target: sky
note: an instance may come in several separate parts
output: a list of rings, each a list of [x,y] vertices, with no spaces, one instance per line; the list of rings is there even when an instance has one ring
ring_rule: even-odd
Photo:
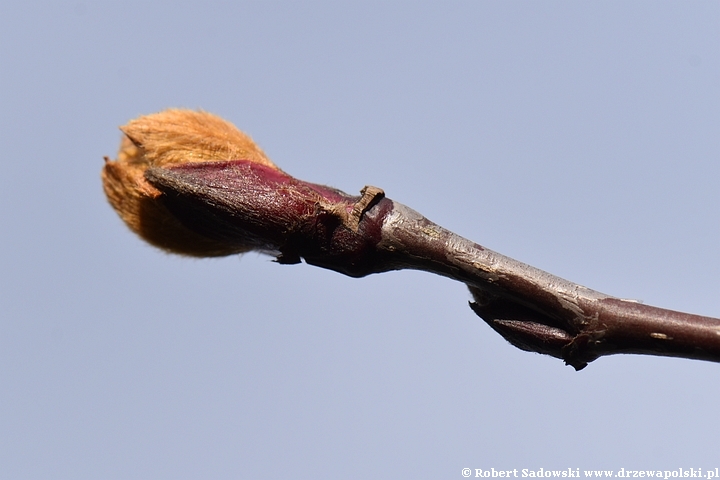
[[[506,343],[467,307],[470,296],[463,284],[422,272],[392,272],[356,280],[308,265],[280,265],[259,254],[204,260],[175,257],[145,244],[124,226],[104,198],[99,176],[104,156],[115,156],[124,122],[171,107],[200,108],[220,115],[250,134],[281,169],[303,180],[332,185],[354,194],[368,184],[455,232],[496,251],[604,293],[671,309],[720,317],[720,3],[699,1],[513,2],[52,2],[11,0],[0,3],[0,140],[2,175],[0,199],[0,477],[20,479],[164,479],[221,478],[276,479],[461,479],[463,469],[663,470],[720,468],[720,365],[693,360],[623,355],[601,358],[579,373],[556,359],[520,351]]]

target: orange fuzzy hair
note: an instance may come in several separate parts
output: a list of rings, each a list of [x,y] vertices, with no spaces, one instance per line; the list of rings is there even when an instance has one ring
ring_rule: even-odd
[[[107,159],[101,174],[105,193],[110,203],[129,228],[148,242],[168,252],[196,257],[222,256],[245,252],[250,249],[235,245],[231,246],[202,236],[186,228],[157,200],[161,193],[144,179],[144,171],[151,166],[164,166],[187,163],[236,160],[247,160],[277,169],[250,137],[225,120],[206,112],[177,109],[173,109],[137,118],[120,129],[124,133],[116,162]]]

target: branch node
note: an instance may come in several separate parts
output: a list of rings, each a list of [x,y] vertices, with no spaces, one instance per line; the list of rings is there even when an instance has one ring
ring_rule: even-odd
[[[354,204],[351,212],[345,222],[347,227],[354,232],[358,232],[361,219],[363,214],[383,198],[385,195],[383,190],[377,187],[371,186],[365,186],[361,191],[361,198]]]

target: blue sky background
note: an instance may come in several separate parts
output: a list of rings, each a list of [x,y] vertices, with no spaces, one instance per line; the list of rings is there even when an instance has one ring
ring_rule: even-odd
[[[99,179],[103,155],[114,156],[121,136],[117,128],[135,116],[173,107],[201,108],[219,114],[251,134],[280,167],[299,178],[356,192],[369,183],[449,229],[502,253],[603,292],[677,310],[720,317],[720,3],[714,2],[34,2],[4,1],[0,6],[0,139],[2,174],[0,232],[0,478],[99,478],[285,478],[461,478],[462,468],[705,469],[720,467],[720,365],[695,361],[637,356],[604,357],[578,374],[557,360],[515,350],[470,311],[465,286],[421,272],[395,272],[356,280],[306,265],[280,266],[257,254],[210,260],[189,260],[161,253],[132,236],[105,201]]]

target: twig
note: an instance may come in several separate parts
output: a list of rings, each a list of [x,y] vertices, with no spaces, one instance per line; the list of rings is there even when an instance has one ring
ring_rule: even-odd
[[[174,116],[164,123],[154,116],[138,118],[142,128],[132,123],[123,129],[137,150],[128,154],[129,145],[124,145],[125,158],[105,163],[104,180],[109,199],[131,228],[152,243],[173,252],[200,256],[225,255],[254,249],[275,255],[279,263],[292,264],[302,261],[354,277],[400,269],[417,269],[439,274],[468,284],[474,299],[470,307],[503,337],[518,348],[558,357],[579,370],[600,356],[621,353],[637,353],[720,361],[720,319],[677,312],[610,297],[560,278],[487,249],[434,224],[415,211],[385,197],[382,189],[367,186],[357,198],[328,187],[300,181],[281,171],[258,150],[239,157],[190,144],[199,140],[188,118],[203,124],[198,112],[170,111]],[[176,142],[175,148],[185,153],[165,162],[156,150],[167,141]],[[178,136],[182,128],[190,129]],[[177,237],[184,238],[179,247]]]

